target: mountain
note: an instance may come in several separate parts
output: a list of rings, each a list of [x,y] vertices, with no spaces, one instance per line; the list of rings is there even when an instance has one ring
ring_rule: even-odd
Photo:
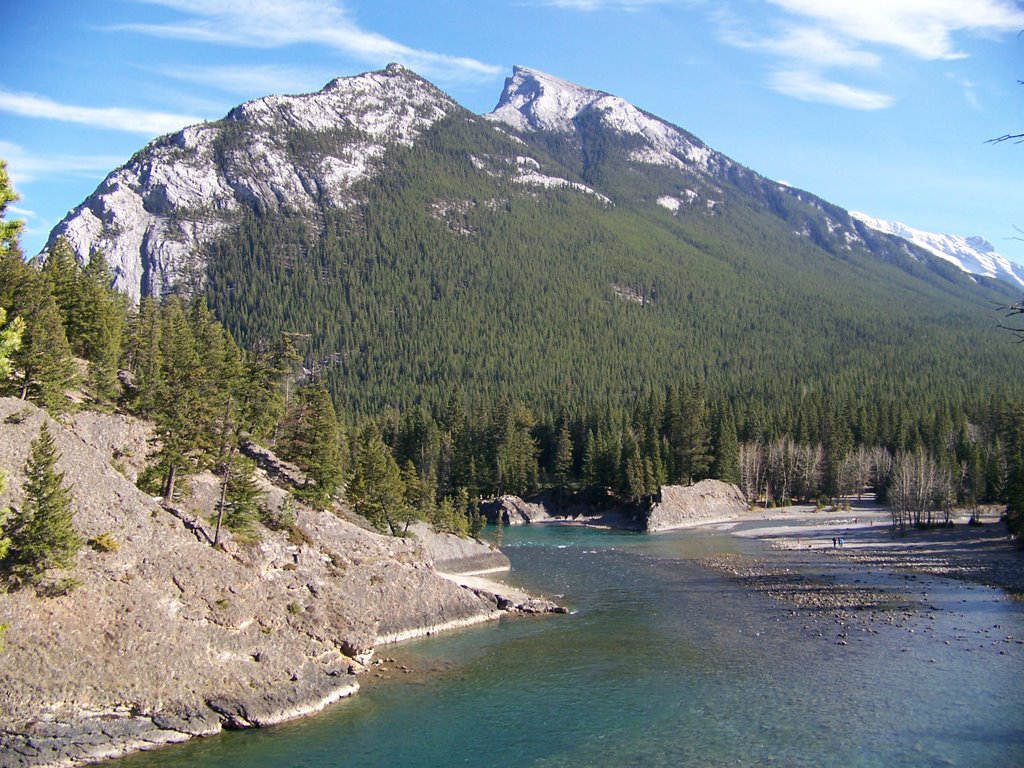
[[[840,393],[858,403],[972,403],[1005,393],[1024,371],[1008,340],[992,329],[991,306],[1016,300],[1015,290],[1000,281],[971,276],[927,251],[876,229],[813,194],[772,181],[718,153],[695,136],[614,96],[524,68],[515,68],[492,114],[475,116],[411,71],[393,64],[385,70],[333,81],[315,95],[269,97],[240,105],[224,118],[157,139],[109,176],[50,236],[65,236],[80,258],[100,249],[114,268],[117,285],[133,296],[203,290],[221,321],[246,345],[287,332],[299,339],[308,367],[321,371],[346,408],[367,412],[417,402],[441,407],[456,389],[478,404],[510,396],[550,409],[573,403],[628,402],[652,387],[698,383],[718,395],[794,408],[808,396]]]
[[[315,210],[322,205],[343,208],[352,202],[348,191],[360,180],[372,174],[387,145],[412,145],[420,134],[449,112],[463,109],[433,86],[396,64],[383,71],[332,81],[316,94],[293,96],[270,96],[240,105],[219,121],[197,125],[156,140],[108,176],[91,196],[59,223],[50,236],[48,247],[62,235],[79,255],[101,250],[113,268],[116,286],[137,301],[141,295],[162,295],[193,271],[195,256],[238,221],[243,210]],[[320,151],[327,143],[343,149],[333,153]]]
[[[881,220],[859,212],[850,212],[855,219],[878,231],[899,237],[953,264],[967,273],[999,279],[1018,287],[1024,286],[1024,266],[1016,264],[996,252],[994,246],[984,238],[931,233],[916,229],[901,223]]]

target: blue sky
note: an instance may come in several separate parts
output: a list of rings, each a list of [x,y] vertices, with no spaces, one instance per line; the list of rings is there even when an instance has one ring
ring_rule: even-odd
[[[708,144],[766,176],[809,190],[841,206],[930,231],[986,237],[1004,255],[1024,263],[1024,145],[986,141],[1024,128],[1024,4],[1010,0],[409,0],[105,0],[3,0],[6,63],[0,71],[0,152],[21,198],[8,213],[27,222],[21,245],[28,255],[39,251],[51,227],[92,191],[105,176],[153,138],[195,122],[220,118],[235,104],[267,94],[313,92],[335,77],[356,74],[397,61],[425,76],[473,112],[491,111],[515,63],[617,95],[697,135]]]

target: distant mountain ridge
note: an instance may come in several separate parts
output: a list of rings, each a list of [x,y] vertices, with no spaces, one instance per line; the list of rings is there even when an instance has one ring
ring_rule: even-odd
[[[901,223],[881,220],[859,212],[851,212],[851,216],[876,230],[897,236],[955,265],[966,273],[996,278],[1020,287],[1024,287],[1024,267],[997,253],[991,243],[979,236],[967,237],[926,232]]]
[[[373,176],[389,146],[410,144],[447,114],[470,114],[431,84],[396,63],[381,71],[333,80],[317,93],[294,96],[268,96],[234,107],[223,120],[193,126],[155,140],[102,182],[96,191],[55,227],[42,254],[62,235],[83,260],[94,250],[102,250],[113,269],[116,285],[136,302],[141,295],[165,293],[197,270],[195,260],[251,206],[261,210],[345,208],[356,202],[351,190],[361,180]],[[717,152],[689,133],[605,92],[587,88],[530,68],[516,66],[494,110],[483,117],[495,125],[526,134],[568,137],[580,135],[597,123],[613,131],[629,143],[628,160],[636,166],[659,167],[680,173],[671,188],[649,200],[677,215],[699,207],[709,212],[722,203],[715,179],[762,184],[835,215],[824,223],[830,234],[840,232],[845,246],[863,244],[863,227],[900,237],[968,272],[1024,284],[1024,269],[1014,266],[982,239],[934,235],[860,214],[851,216],[809,194],[769,181]],[[595,160],[580,142],[579,180],[542,172],[537,158],[523,156],[500,171],[521,184],[569,189],[612,201],[587,181]],[[328,143],[343,144],[344,151],[295,151],[295,134],[332,136]],[[223,147],[241,132],[247,139],[226,153]],[[805,237],[812,234],[805,225],[794,232]],[[678,184],[687,177],[704,184]]]

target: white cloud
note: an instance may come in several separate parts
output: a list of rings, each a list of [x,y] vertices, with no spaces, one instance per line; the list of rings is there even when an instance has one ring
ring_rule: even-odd
[[[959,32],[992,33],[1016,31],[1024,27],[1024,10],[1011,0],[857,0],[853,3],[834,0],[767,0],[789,13],[821,25],[851,41],[894,47],[912,55],[928,60],[961,58],[965,55],[954,48],[953,34]]]
[[[41,96],[0,90],[0,111],[27,117],[46,119],[75,123],[100,128],[148,135],[153,136],[178,130],[187,125],[203,122],[199,117],[117,107],[86,107],[62,104]]]
[[[182,22],[173,24],[138,24],[118,25],[112,29],[162,37],[255,48],[276,48],[299,44],[317,44],[375,64],[399,61],[417,71],[444,79],[491,78],[501,73],[503,68],[471,59],[415,49],[378,34],[361,29],[348,15],[342,5],[331,0],[294,0],[284,3],[273,0],[137,0],[179,11],[187,16]]]
[[[815,101],[855,109],[884,109],[895,102],[893,96],[840,83],[840,75],[824,73],[836,70],[878,71],[880,80],[889,55],[902,54],[928,61],[958,59],[967,55],[958,49],[953,37],[964,34],[1003,34],[1024,29],[1024,11],[1013,0],[766,0],[780,12],[754,34],[746,18],[739,19],[726,7],[715,12],[721,40],[734,46],[763,53],[776,59],[768,85],[778,92],[807,101]]]
[[[823,103],[858,110],[875,110],[887,108],[894,102],[893,97],[885,94],[874,92],[827,80],[816,73],[807,71],[779,71],[770,76],[769,87],[778,92],[805,101]]]

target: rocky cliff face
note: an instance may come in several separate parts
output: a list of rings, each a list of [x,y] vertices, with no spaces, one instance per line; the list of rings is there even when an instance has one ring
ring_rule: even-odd
[[[270,96],[237,106],[221,121],[193,126],[151,142],[124,166],[112,172],[87,200],[72,211],[51,233],[47,248],[63,236],[82,260],[98,249],[113,269],[116,287],[137,302],[141,295],[159,295],[203,276],[205,246],[238,220],[244,209],[312,211],[322,205],[344,208],[353,203],[352,185],[374,173],[374,165],[392,145],[407,145],[446,114],[462,109],[435,87],[397,64],[385,70],[332,81],[318,93],[296,96]]]
[[[139,425],[123,418],[91,415],[79,433],[49,421],[62,457],[58,465],[72,489],[76,527],[85,539],[107,534],[119,545],[115,552],[83,547],[71,576],[81,584],[64,596],[43,598],[29,588],[0,595],[0,624],[8,625],[0,658],[0,753],[3,766],[71,765],[234,727],[266,725],[311,712],[359,688],[353,673],[379,643],[494,618],[500,614],[494,601],[438,576],[430,557],[415,540],[383,537],[330,514],[296,506],[296,524],[290,533],[263,531],[258,543],[229,542],[217,550],[206,541],[207,522],[191,508],[169,512],[140,491],[108,463],[114,448],[138,441]],[[21,467],[46,414],[18,400],[0,399],[0,466],[9,477],[3,501],[18,506],[22,497]]]
[[[701,481],[691,486],[664,486],[660,489],[659,496],[648,513],[646,528],[648,533],[696,526],[716,520],[735,517],[747,511],[749,507],[738,486],[711,479]]]
[[[566,502],[560,510],[556,499],[549,493],[527,501],[515,496],[504,496],[482,503],[481,510],[490,521],[506,525],[517,525],[539,523],[581,524],[591,526],[654,532],[691,527],[717,520],[735,517],[747,511],[748,505],[738,487],[721,481],[708,479],[689,486],[663,486],[653,502],[626,504],[591,499],[588,503]]]

